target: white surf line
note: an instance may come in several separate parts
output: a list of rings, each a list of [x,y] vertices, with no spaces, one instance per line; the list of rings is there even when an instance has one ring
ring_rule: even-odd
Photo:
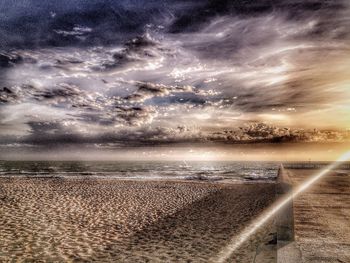
[[[281,199],[277,201],[271,206],[255,220],[248,225],[239,235],[235,236],[230,240],[229,244],[222,249],[217,256],[210,261],[211,262],[223,263],[228,260],[235,251],[246,241],[261,227],[268,221],[280,210],[295,197],[299,195],[332,170],[338,167],[344,162],[350,160],[350,151],[341,156],[338,160],[328,166],[324,169],[307,180],[301,185]]]

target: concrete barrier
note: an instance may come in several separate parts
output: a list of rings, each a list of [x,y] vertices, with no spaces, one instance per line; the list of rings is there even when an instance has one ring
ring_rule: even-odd
[[[294,216],[293,199],[291,199],[278,213],[276,216],[277,246],[277,263],[302,263],[302,257],[300,249],[295,241],[294,224]],[[276,197],[279,199],[291,193],[293,189],[292,183],[288,173],[284,168],[282,164],[279,169],[277,178],[276,187]]]
[[[277,240],[280,241],[294,241],[294,218],[293,203],[293,199],[291,199],[278,213],[276,216]],[[292,188],[292,183],[286,171],[282,164],[279,169],[277,178],[276,187],[276,194],[277,200],[282,198],[292,192],[293,186]]]

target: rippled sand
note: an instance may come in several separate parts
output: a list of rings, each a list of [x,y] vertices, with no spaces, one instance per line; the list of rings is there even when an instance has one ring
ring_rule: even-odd
[[[226,245],[230,238],[241,230],[243,226],[247,223],[274,199],[274,184],[256,184],[232,185],[186,182],[162,182],[84,179],[44,178],[0,178],[0,262],[11,260],[27,261],[64,262],[69,261],[86,262],[208,262]],[[233,255],[233,262],[252,262],[259,244],[270,241],[272,229],[269,225]]]

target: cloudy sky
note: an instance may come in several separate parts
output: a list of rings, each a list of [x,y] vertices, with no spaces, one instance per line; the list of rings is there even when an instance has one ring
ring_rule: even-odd
[[[350,2],[346,0],[263,0],[258,1],[232,0],[175,1],[171,0],[111,0],[71,1],[2,0],[0,4],[0,146],[4,157],[7,152],[18,153],[30,148],[32,153],[55,149],[64,150],[88,149],[92,152],[106,150],[119,152],[128,149],[155,155],[158,149],[171,149],[180,145],[188,147],[212,147],[221,152],[245,144],[344,143],[350,140]]]

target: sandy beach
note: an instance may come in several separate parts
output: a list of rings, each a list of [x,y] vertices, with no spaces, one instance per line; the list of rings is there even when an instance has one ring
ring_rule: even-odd
[[[274,200],[275,189],[273,184],[220,184],[193,182],[137,181],[99,179],[31,178],[12,178],[0,178],[0,262],[11,260],[17,261],[72,262],[207,262],[219,252],[222,247],[252,219]],[[273,225],[268,225],[233,255],[232,262],[252,262],[259,244],[273,240]]]

